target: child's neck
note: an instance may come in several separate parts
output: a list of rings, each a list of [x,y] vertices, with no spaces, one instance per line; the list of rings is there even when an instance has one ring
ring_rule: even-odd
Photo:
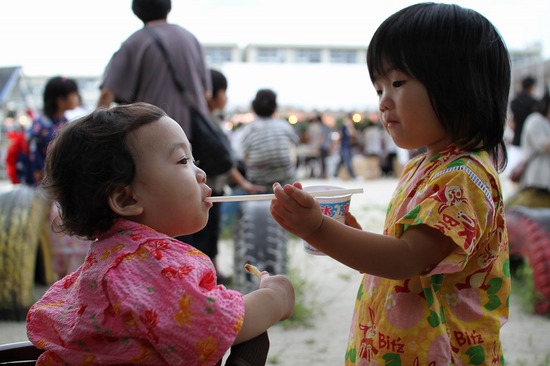
[[[159,24],[167,23],[167,19],[155,19],[157,20],[153,20],[146,22],[146,26],[151,26]]]

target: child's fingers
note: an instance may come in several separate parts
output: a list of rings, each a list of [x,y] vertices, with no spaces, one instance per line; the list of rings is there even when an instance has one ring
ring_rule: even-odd
[[[271,201],[270,210],[271,214],[277,222],[286,230],[297,236],[302,237],[309,235],[318,228],[322,219],[322,213],[318,203],[310,194],[302,190],[299,182],[292,185],[287,185],[283,188],[278,184],[274,184],[274,189],[275,199]]]
[[[288,211],[276,203],[272,203],[270,207],[270,212],[273,217],[280,225],[286,229],[290,229],[290,225],[293,221],[293,216],[290,215]]]
[[[274,192],[276,199],[272,200],[270,207],[270,210],[275,219],[280,223],[286,223],[289,221],[293,221],[296,214],[301,208],[300,204],[292,197],[287,194],[283,188],[277,183],[274,187]]]
[[[345,223],[349,226],[358,229],[362,229],[361,225],[359,224],[357,220],[352,214],[348,212],[345,217]]]
[[[293,208],[293,202],[294,200],[289,196],[286,193],[283,188],[279,183],[275,183],[273,187],[273,191],[275,196],[275,198],[272,202],[272,206],[274,205],[282,207],[285,211],[292,212]]]
[[[282,187],[278,184],[274,188],[274,192],[277,199],[283,206],[291,211],[293,205],[298,204],[299,206],[307,208],[312,207],[314,201],[313,197],[302,189],[302,185],[298,182],[296,182],[292,185],[288,184]]]

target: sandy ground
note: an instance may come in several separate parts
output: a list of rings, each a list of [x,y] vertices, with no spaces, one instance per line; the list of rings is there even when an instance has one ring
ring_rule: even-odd
[[[271,344],[268,365],[290,366],[301,365],[343,365],[344,357],[355,298],[361,277],[357,272],[325,256],[314,256],[304,252],[301,241],[294,239],[289,244],[289,257],[291,270],[299,271],[300,278],[307,278],[306,296],[313,311],[312,325],[293,329],[277,325],[269,331]],[[520,307],[516,298],[512,297],[509,322],[502,328],[502,340],[507,366],[537,366],[550,365],[550,319],[525,313]],[[381,179],[365,181],[332,181],[333,184],[350,188],[363,187],[365,192],[353,196],[350,209],[366,231],[382,232],[386,207],[397,181],[393,179]],[[232,242],[224,242],[220,248],[221,270],[232,271]],[[503,187],[505,194],[513,188],[505,181]],[[327,183],[320,181],[305,181],[303,185]]]
[[[304,294],[312,317],[309,325],[292,328],[276,325],[269,331],[271,343],[268,365],[288,366],[303,365],[339,365],[343,364],[349,326],[353,308],[355,295],[361,278],[358,273],[327,257],[309,255],[303,251],[301,241],[292,238],[289,244],[289,265],[292,271],[296,271],[300,279],[305,279]],[[508,366],[535,366],[550,365],[550,319],[526,313],[521,309],[516,299],[512,295],[510,318],[502,330],[502,342]],[[382,230],[386,206],[396,183],[393,178],[367,181],[360,180],[343,182],[338,180],[323,181],[305,180],[303,185],[327,183],[349,187],[364,187],[365,193],[352,196],[351,209],[365,229],[378,232]],[[26,340],[24,323],[0,322],[0,343]],[[232,241],[225,240],[220,243],[219,267],[223,274],[233,273],[232,256]],[[511,189],[508,183],[504,182],[505,194]]]

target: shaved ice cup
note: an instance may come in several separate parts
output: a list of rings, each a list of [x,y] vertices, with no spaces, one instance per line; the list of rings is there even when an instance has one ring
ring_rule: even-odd
[[[314,198],[319,202],[323,214],[336,220],[344,224],[345,222],[345,216],[349,209],[351,198],[351,194],[326,197],[319,196]],[[343,187],[326,185],[317,185],[313,186],[302,187],[307,192],[321,191],[335,189],[343,189]],[[305,241],[303,241],[304,249],[307,253],[314,255],[325,255],[323,252],[315,248]]]

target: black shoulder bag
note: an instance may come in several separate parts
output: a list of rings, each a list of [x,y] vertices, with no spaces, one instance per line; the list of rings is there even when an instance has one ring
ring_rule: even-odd
[[[227,138],[219,126],[194,108],[189,106],[190,119],[191,123],[191,132],[190,141],[192,145],[192,151],[194,159],[198,161],[199,167],[205,171],[208,176],[214,176],[223,174],[228,172],[233,167],[232,151]],[[153,38],[161,51],[166,60],[168,68],[177,89],[183,95],[185,89],[183,85],[175,71],[169,55],[157,34],[148,27],[144,27]]]

